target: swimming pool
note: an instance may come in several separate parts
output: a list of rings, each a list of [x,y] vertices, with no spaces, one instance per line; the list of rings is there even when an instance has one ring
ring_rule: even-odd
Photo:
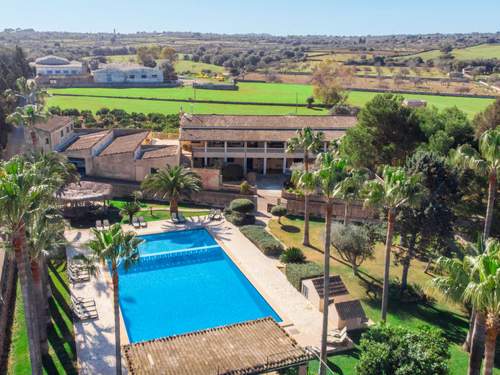
[[[205,229],[197,229],[142,236],[143,242],[139,248],[141,256],[139,263],[125,271],[121,266],[119,270],[120,280],[120,305],[130,343],[154,339],[266,317],[271,317],[280,323],[281,319]]]

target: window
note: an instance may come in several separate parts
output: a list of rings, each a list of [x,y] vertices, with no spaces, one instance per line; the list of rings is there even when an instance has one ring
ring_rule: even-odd
[[[64,74],[68,74],[70,72],[67,70],[63,70],[63,71]]]
[[[49,145],[49,138],[46,138],[45,140],[45,144],[48,145]]]
[[[129,79],[135,79],[135,75],[131,74],[130,76],[129,74]]]
[[[142,80],[143,79],[146,79],[148,77],[146,76],[148,75],[145,74],[141,75]]]
[[[72,70],[71,73],[75,75],[77,74],[77,70]]]
[[[234,163],[234,160],[236,159],[232,158],[227,158],[227,162],[230,163]]]
[[[63,137],[64,136],[64,132],[62,129],[60,132],[60,136]]]
[[[150,174],[157,174],[159,171],[159,169],[157,168],[151,168],[150,170]]]
[[[66,129],[66,134],[69,134],[70,129],[68,126]]]
[[[55,74],[59,74],[62,72],[59,70],[55,70]]]
[[[49,74],[53,74],[53,71],[52,70],[48,70],[47,73],[47,74],[51,75]]]
[[[157,78],[158,77],[157,74],[153,74],[152,77],[153,78]]]

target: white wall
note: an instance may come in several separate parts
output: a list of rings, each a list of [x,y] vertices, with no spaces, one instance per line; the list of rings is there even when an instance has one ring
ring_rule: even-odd
[[[159,83],[163,82],[163,73],[160,69],[143,67],[145,68],[116,69],[114,68],[108,68],[96,70],[92,73],[94,77],[94,81],[98,83]]]

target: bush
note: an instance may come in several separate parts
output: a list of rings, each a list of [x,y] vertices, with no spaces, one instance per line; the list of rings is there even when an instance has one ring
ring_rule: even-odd
[[[272,206],[271,213],[272,215],[278,217],[278,223],[282,224],[281,223],[281,217],[285,216],[287,213],[287,208],[281,205],[277,205],[273,207]]]
[[[249,181],[243,181],[240,185],[240,193],[245,195],[250,193],[251,185],[247,182]]]
[[[251,225],[255,223],[255,216],[250,214],[241,213],[236,211],[232,211],[231,209],[227,208],[224,212],[225,218],[234,225],[238,226]]]
[[[285,273],[288,280],[297,290],[301,291],[301,281],[304,279],[322,276],[323,274],[323,270],[321,266],[316,263],[312,262],[307,262],[305,263],[291,263],[287,264]]]
[[[279,256],[283,253],[284,249],[280,242],[269,233],[265,229],[265,227],[257,225],[247,225],[240,228],[240,231],[252,242],[266,255],[275,257]]]
[[[251,200],[243,198],[239,198],[241,199],[236,199],[232,201],[231,202],[229,208],[231,211],[235,211],[239,213],[243,213],[247,214],[254,211],[255,207],[255,205]]]
[[[222,168],[222,172],[223,180],[228,181],[234,181],[241,180],[243,177],[243,167],[237,164],[228,164]]]
[[[356,367],[357,375],[386,374],[411,375],[415,374],[430,375],[445,375],[449,373],[448,362],[450,357],[449,350],[449,343],[439,330],[425,326],[414,329],[400,326],[396,327],[389,325],[379,325],[370,329],[362,335],[360,343],[360,357]]]
[[[281,262],[286,263],[301,263],[305,262],[306,257],[305,256],[300,248],[294,247],[290,247],[285,250],[285,251],[280,257]]]

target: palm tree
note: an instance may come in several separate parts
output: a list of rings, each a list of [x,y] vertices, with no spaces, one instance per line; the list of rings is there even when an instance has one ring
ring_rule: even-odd
[[[313,178],[326,200],[325,211],[325,227],[324,250],[324,276],[323,285],[324,291],[323,314],[322,333],[320,359],[321,357],[320,369],[320,375],[324,375],[326,372],[325,364],[327,359],[327,344],[328,322],[330,267],[330,255],[331,233],[333,206],[333,200],[337,193],[339,184],[347,175],[347,165],[346,160],[338,159],[331,153],[323,153],[318,155],[317,162],[317,168],[313,173]]]
[[[360,198],[363,185],[366,180],[367,176],[366,171],[360,170],[353,170],[344,180],[340,182],[337,197],[344,201],[344,225],[347,225],[349,221],[349,208],[352,203]]]
[[[140,211],[140,207],[138,203],[135,200],[131,201],[127,201],[123,206],[120,211],[121,216],[128,216],[129,220],[129,224],[132,224],[132,221],[135,214]]]
[[[201,190],[201,182],[200,177],[189,169],[181,166],[167,166],[166,169],[163,169],[156,173],[148,175],[140,187],[147,193],[150,193],[155,197],[168,200],[170,201],[170,214],[178,213],[178,202],[182,197],[189,196],[192,192],[197,192]]]
[[[36,83],[35,80],[28,80],[24,77],[21,77],[16,80],[16,90],[9,89],[5,90],[4,94],[7,99],[22,106],[29,105],[34,105],[38,104],[43,105],[48,94],[46,90],[41,89]]]
[[[480,138],[479,143],[479,153],[471,146],[467,144],[461,146],[456,150],[451,152],[451,160],[457,165],[465,168],[469,168],[476,172],[488,178],[488,198],[483,235],[484,242],[489,238],[491,229],[497,184],[497,177],[500,170],[500,129],[496,128],[484,132]]]
[[[33,278],[28,255],[26,239],[26,224],[30,215],[38,211],[43,203],[51,195],[52,191],[49,186],[42,182],[30,163],[26,162],[22,157],[17,156],[8,161],[0,164],[0,216],[0,222],[9,234],[10,241],[9,246],[13,251],[15,256],[21,288],[25,310],[25,315],[28,337],[32,374],[41,374],[42,370],[41,363],[40,334],[39,323],[33,285]]]
[[[386,210],[387,216],[387,231],[385,249],[385,260],[382,305],[382,321],[386,321],[388,301],[390,257],[392,247],[395,221],[397,210],[404,205],[411,206],[417,206],[422,196],[423,188],[419,181],[420,175],[408,175],[403,168],[397,167],[385,166],[382,177],[376,176],[375,180],[370,180],[366,182],[364,188],[365,202],[365,206],[380,207]]]
[[[23,107],[17,107],[15,111],[6,117],[6,122],[16,126],[26,126],[30,131],[33,147],[34,145],[35,150],[38,144],[38,138],[34,126],[39,121],[46,121],[47,115],[42,111],[40,106],[34,105],[27,105]]]
[[[64,221],[55,208],[48,206],[35,212],[28,216],[26,224],[26,230],[28,254],[29,254],[35,293],[36,303],[38,307],[40,337],[42,353],[47,353],[48,347],[47,327],[50,321],[48,298],[50,289],[48,281],[48,273],[47,258],[56,254],[66,243],[64,235]]]
[[[119,267],[122,266],[126,272],[131,265],[135,264],[139,259],[139,253],[138,246],[143,241],[136,237],[135,233],[131,231],[124,232],[119,224],[114,224],[107,230],[100,231],[95,229],[91,230],[95,238],[88,242],[91,255],[87,257],[81,257],[87,264],[91,272],[95,274],[99,263],[108,263],[111,269],[113,288],[113,292],[115,327],[115,342],[116,374],[119,375],[122,373],[121,356],[120,322],[119,303]]]
[[[493,373],[493,369],[496,341],[500,327],[500,280],[498,276],[500,272],[500,242],[496,240],[488,240],[483,252],[478,255],[470,255],[461,260],[442,257],[437,261],[437,270],[442,274],[432,280],[432,285],[447,297],[456,302],[471,303],[476,312],[477,316],[482,316],[486,332],[486,343],[484,351],[485,363],[483,373],[489,375]],[[475,359],[471,352],[468,374],[477,374],[480,370],[481,362],[474,364]],[[476,324],[480,320],[476,318]],[[478,357],[483,356],[480,352]]]
[[[324,136],[322,132],[315,132],[310,128],[308,127],[297,131],[297,135],[289,140],[287,144],[287,152],[291,153],[301,151],[303,152],[304,174],[309,173],[309,159],[311,155],[317,153],[321,150]],[[312,192],[307,189],[303,190],[304,198],[304,231],[303,244],[306,246],[310,246],[309,235],[309,196]]]

